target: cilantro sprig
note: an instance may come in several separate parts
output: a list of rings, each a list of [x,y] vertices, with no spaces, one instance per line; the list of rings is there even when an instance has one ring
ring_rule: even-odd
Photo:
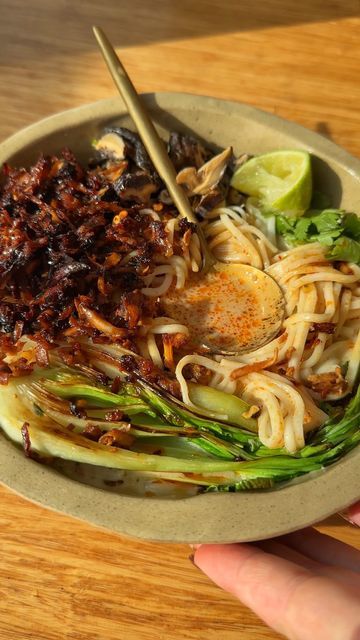
[[[348,213],[343,210],[329,209],[321,210],[310,210],[303,217],[295,218],[278,215],[276,217],[276,232],[282,236],[287,244],[294,246],[312,242],[318,242],[327,248],[326,256],[329,260],[353,262],[360,265],[360,217],[353,213]]]

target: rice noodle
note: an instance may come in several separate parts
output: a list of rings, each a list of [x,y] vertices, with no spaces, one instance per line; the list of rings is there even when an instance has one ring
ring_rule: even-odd
[[[312,243],[281,252],[252,221],[248,213],[241,207],[223,207],[212,212],[203,224],[203,231],[216,258],[229,262],[242,262],[267,271],[283,288],[286,304],[286,313],[282,333],[263,347],[237,357],[208,357],[190,352],[179,359],[175,368],[175,374],[180,386],[183,402],[193,407],[183,369],[189,364],[204,367],[212,374],[209,385],[223,391],[238,394],[252,405],[259,406],[258,424],[260,441],[269,448],[286,447],[291,453],[304,446],[306,430],[320,427],[327,416],[317,405],[320,392],[323,398],[333,399],[351,391],[356,381],[360,356],[360,267],[350,263],[348,272],[344,273],[326,258],[324,249],[319,243]],[[172,285],[183,289],[190,271],[197,271],[201,265],[200,243],[197,234],[192,234],[187,253],[182,256],[170,256],[147,277],[143,291],[147,296],[162,296]],[[188,328],[169,318],[159,317],[141,331],[141,350],[159,366],[164,367],[163,350],[156,337],[167,333],[188,336]],[[341,366],[348,368],[340,388],[331,390],[321,387],[322,378],[333,374],[339,376]],[[175,222],[168,223],[169,238],[174,231]]]

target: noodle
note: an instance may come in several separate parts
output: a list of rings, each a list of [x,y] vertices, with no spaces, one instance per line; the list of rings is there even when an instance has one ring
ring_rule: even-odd
[[[242,262],[267,271],[283,288],[286,304],[286,313],[282,333],[263,347],[236,357],[209,357],[190,352],[178,359],[174,367],[184,403],[193,406],[183,369],[188,365],[200,366],[212,373],[209,385],[225,392],[240,395],[243,399],[259,408],[258,418],[259,436],[262,443],[270,448],[286,447],[291,453],[304,446],[306,430],[320,427],[328,416],[317,406],[319,398],[335,399],[351,391],[356,381],[360,355],[360,267],[351,263],[345,273],[326,259],[323,247],[316,242],[281,252],[252,221],[248,213],[241,207],[224,207],[211,212],[203,225],[204,234],[216,258],[226,262]],[[173,284],[178,290],[184,287],[190,271],[198,271],[201,265],[200,239],[193,233],[183,256],[173,255],[165,259],[145,279],[144,294],[151,297],[163,296]],[[169,318],[159,317],[141,331],[139,349],[159,367],[164,368],[165,355],[164,346],[156,339],[167,334],[181,335],[186,343],[189,333],[187,327]],[[168,238],[172,243],[177,221],[173,219],[167,223]],[[345,376],[341,373],[343,365],[346,369]]]
[[[235,211],[230,208],[225,207],[215,210],[220,219],[208,223],[204,229],[206,238],[208,239],[209,247],[213,252],[216,258],[228,262],[241,262],[261,269],[266,267],[270,264],[271,256],[277,252],[277,247],[271,243],[262,231],[246,221],[244,211],[238,208]]]
[[[194,272],[198,272],[201,265],[202,259],[199,239],[196,233],[190,235],[189,245],[183,247],[183,255],[171,255],[166,258],[164,257],[158,258],[159,265],[155,267],[151,273],[143,278],[146,287],[142,288],[141,292],[145,295],[153,298],[165,295],[175,281],[175,289],[183,289],[190,271]],[[170,246],[174,245],[174,235],[178,228],[179,222],[178,218],[172,218],[166,222],[165,228]],[[151,212],[156,216],[155,220],[159,219],[158,214],[147,209],[142,209],[142,214],[151,216]]]

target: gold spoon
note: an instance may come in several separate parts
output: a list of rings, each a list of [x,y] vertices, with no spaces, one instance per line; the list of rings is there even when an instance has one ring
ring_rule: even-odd
[[[271,340],[280,330],[284,314],[285,304],[282,291],[274,279],[263,271],[244,264],[228,264],[217,262],[210,251],[202,230],[197,221],[185,192],[177,182],[175,169],[168,155],[164,144],[149,117],[133,85],[109,40],[101,29],[95,26],[93,30],[97,41],[106,63],[142,141],[159,175],[162,179],[180,215],[195,224],[200,242],[203,261],[200,273],[191,276],[185,289],[180,291],[175,289],[162,300],[165,311],[169,316],[188,326],[192,343],[214,354],[235,355],[258,348]]]

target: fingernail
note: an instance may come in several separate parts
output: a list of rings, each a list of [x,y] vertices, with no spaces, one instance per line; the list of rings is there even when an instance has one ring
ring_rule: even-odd
[[[199,544],[191,544],[189,545],[192,549],[196,550],[203,545]]]

